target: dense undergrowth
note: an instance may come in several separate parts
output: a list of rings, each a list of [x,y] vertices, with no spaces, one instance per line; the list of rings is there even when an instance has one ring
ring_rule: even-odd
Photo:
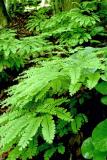
[[[100,1],[94,0],[92,1],[83,1],[77,4],[73,9],[55,13],[53,7],[43,8],[31,12],[26,24],[22,28],[14,26],[14,21],[6,28],[0,29],[0,79],[2,91],[1,100],[1,109],[4,113],[0,117],[0,155],[5,159],[10,160],[23,159],[21,160],[34,159],[42,159],[46,160],[53,159],[60,159],[65,160],[74,159],[81,160],[85,159],[102,160],[106,160],[107,156],[107,146],[106,142],[107,138],[107,110],[105,105],[107,105],[107,51],[107,30],[106,26],[107,18],[106,1]],[[14,20],[17,15],[20,17],[19,12],[21,12],[21,19],[24,15],[23,7],[22,11],[18,10],[13,14]],[[19,34],[20,30],[24,27],[24,36]]]

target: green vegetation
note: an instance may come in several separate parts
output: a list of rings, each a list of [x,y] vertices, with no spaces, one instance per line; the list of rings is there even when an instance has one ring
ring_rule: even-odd
[[[107,23],[107,13],[106,6],[107,2],[103,0],[82,1],[56,0],[47,1],[43,4],[40,0],[19,0],[9,0],[4,2],[4,6],[0,4],[0,15],[2,15],[3,20],[0,24],[2,27],[0,30],[0,68],[1,98],[0,102],[1,106],[0,111],[0,156],[7,160],[18,160],[16,159],[26,160],[36,158],[37,160],[44,159],[44,160],[57,159],[67,160],[72,159],[83,159],[106,160],[107,156],[107,119],[106,121],[107,111],[106,107],[107,103],[107,30],[106,21]],[[9,16],[9,21],[4,22]]]

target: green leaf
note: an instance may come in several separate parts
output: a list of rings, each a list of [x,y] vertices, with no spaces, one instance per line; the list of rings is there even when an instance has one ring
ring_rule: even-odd
[[[104,82],[98,83],[97,87],[96,85],[96,90],[100,93],[104,95],[107,95],[107,82],[106,82],[102,81]]]
[[[61,144],[59,145],[58,146],[58,151],[60,154],[64,154],[65,152],[65,147]]]
[[[92,138],[93,144],[96,150],[103,152],[107,152],[107,119],[103,121],[96,126],[92,133]]]
[[[94,153],[93,160],[106,160],[106,157],[107,153],[99,152],[100,151],[95,151]]]
[[[46,114],[43,118],[42,125],[42,131],[43,137],[46,141],[48,143],[52,143],[55,135],[55,123],[52,117],[53,116],[47,115]]]
[[[84,102],[84,97],[80,97],[79,100],[80,105],[82,105]]]
[[[82,154],[84,158],[88,159],[92,159],[94,150],[94,147],[92,143],[92,138],[90,137],[86,139],[83,143],[81,149]]]
[[[47,150],[44,155],[44,160],[50,160],[50,159],[56,151],[58,149],[55,147],[52,148]]]
[[[71,126],[72,132],[76,134],[78,132],[76,124],[76,121],[74,120],[71,122]]]
[[[101,98],[101,102],[105,105],[107,105],[107,96],[105,96]]]

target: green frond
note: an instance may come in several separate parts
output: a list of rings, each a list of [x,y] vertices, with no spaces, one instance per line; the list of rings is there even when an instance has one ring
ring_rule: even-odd
[[[73,68],[75,67],[71,68],[69,72],[71,73],[69,73],[71,76],[71,82],[72,84],[76,84],[79,80],[81,75],[81,69],[82,68],[78,67]]]
[[[43,137],[46,141],[48,143],[52,143],[55,135],[55,123],[51,115],[45,115],[43,118],[42,122],[41,126],[42,124],[42,131]]]
[[[90,76],[90,80],[88,77],[91,75],[94,75],[99,74],[98,79],[96,79],[96,83],[92,86],[94,87],[100,77],[100,73],[104,72],[105,68],[105,63],[102,59],[105,53],[104,53],[102,49],[101,50],[90,48],[92,47],[88,47],[83,50],[82,48],[77,54],[73,55],[68,58],[57,60],[52,60],[50,64],[50,62],[46,62],[42,64],[44,66],[36,68],[32,68],[27,71],[19,78],[20,82],[19,84],[11,87],[8,91],[10,97],[3,101],[4,105],[9,106],[17,108],[22,108],[26,107],[29,102],[35,101],[35,108],[37,102],[44,98],[48,95],[52,96],[58,92],[59,95],[64,93],[68,91],[68,89],[71,95],[72,95],[76,93],[80,88],[83,84],[87,87],[91,87],[87,85],[89,84],[88,83],[93,80]],[[100,53],[101,56],[102,54],[102,58],[98,57]],[[76,68],[80,68],[78,73]]]
[[[10,151],[11,148],[14,147],[13,142],[13,140],[11,143],[7,144],[6,145],[1,147],[0,150],[0,156],[4,155],[2,154],[7,152]],[[18,138],[14,139],[14,144],[17,143],[17,139]]]
[[[29,143],[27,147],[21,151],[20,158],[20,159],[24,160],[28,160],[29,159],[27,158],[32,159],[32,157],[34,157],[37,153],[38,146],[38,142],[36,137],[34,137]]]
[[[56,107],[59,106],[64,103],[69,102],[67,101],[70,101],[65,98],[53,99],[54,98],[50,98],[46,99],[43,103],[43,104],[37,106],[36,112],[39,113],[47,113],[52,115],[56,115]]]
[[[29,30],[30,36],[25,35],[22,39],[18,33],[22,26],[18,27],[18,32],[10,29],[0,29],[0,75],[8,75],[12,71],[14,76],[10,76],[9,83],[20,70],[25,70],[26,66],[28,69],[19,75],[15,80],[15,85],[8,88],[5,96],[3,90],[3,101],[0,101],[0,105],[7,108],[7,112],[0,116],[0,157],[8,152],[6,160],[18,160],[16,159],[26,160],[35,158],[41,155],[44,160],[49,160],[56,152],[59,154],[64,154],[65,150],[63,143],[59,142],[69,134],[77,134],[83,125],[88,122],[87,116],[82,113],[79,113],[75,105],[79,102],[81,106],[85,99],[88,99],[90,95],[85,91],[95,89],[106,96],[101,99],[102,103],[107,104],[107,99],[106,92],[107,84],[105,81],[107,81],[107,47],[103,47],[106,43],[105,36],[107,35],[106,30],[106,3],[100,0],[84,1],[80,2],[79,0],[71,2],[70,0],[52,0],[49,8],[43,8],[30,13],[29,19],[25,31]],[[41,0],[29,0],[8,0],[12,5],[17,2],[29,4],[29,2],[35,3],[35,8],[40,1]],[[88,145],[85,145],[85,154],[88,154],[87,146],[93,150],[91,141],[86,141]],[[95,130],[95,134],[93,133],[92,139],[97,143],[99,142],[94,135],[101,132]],[[70,10],[69,3],[76,7]],[[94,154],[94,158],[99,156],[95,150]],[[57,13],[52,15],[53,7],[55,10]],[[102,153],[100,157],[106,157],[105,154]],[[98,137],[105,137],[101,133]],[[86,46],[94,46],[95,43],[95,47],[83,47]],[[100,144],[98,149],[101,149]],[[100,12],[98,9],[101,7]],[[102,41],[104,36],[104,42]],[[31,69],[30,66],[34,66]],[[102,79],[103,81],[99,84]]]
[[[38,152],[42,152],[48,149],[49,149],[52,144],[49,144],[45,142],[45,143],[42,144],[38,146]]]
[[[54,147],[50,149],[49,148],[46,152],[45,150],[44,156],[44,160],[50,160],[50,159],[56,151],[58,149]]]
[[[7,121],[11,121],[17,118],[26,113],[26,111],[20,110],[15,110],[11,112],[7,112],[0,116],[0,126],[2,123],[6,123]]]
[[[5,159],[7,160],[15,160],[20,156],[21,152],[18,147],[17,145],[12,151],[10,151],[8,158]]]
[[[67,134],[68,134],[69,130],[68,127],[69,129],[68,125],[71,124],[66,121],[60,119],[57,121],[56,128],[56,134],[57,134],[61,137]],[[71,129],[70,128],[70,130],[71,130]]]
[[[33,30],[35,33],[35,30],[37,30],[41,32],[41,36],[46,37],[50,37],[52,36],[58,39],[58,42],[62,45],[66,45],[73,46],[80,45],[91,40],[92,38],[92,36],[94,36],[102,32],[104,32],[104,29],[103,29],[96,31],[95,30],[95,29],[99,23],[100,21],[100,17],[92,11],[94,11],[94,9],[92,8],[97,8],[96,6],[91,3],[92,7],[93,6],[95,7],[90,8],[89,5],[90,2],[87,3],[87,6],[84,1],[83,3],[80,4],[80,7],[72,9],[73,10],[68,11],[64,11],[57,14],[56,14],[49,19],[44,16],[42,21],[40,23],[40,20],[38,16],[36,15],[32,17],[30,17],[30,19],[28,22],[27,27],[29,30]],[[94,29],[94,32],[91,31]]]
[[[15,37],[16,35],[15,31],[11,30],[7,30],[3,29],[5,30],[0,30],[0,72],[2,72],[7,68],[12,68],[10,69],[16,68],[17,70],[21,67],[22,67],[27,63],[31,56],[34,58],[37,58],[41,53],[44,54],[47,50],[49,55],[51,50],[52,51],[54,47],[55,46],[52,46],[50,42],[46,41],[45,39],[40,36],[33,36],[22,38],[20,40]]]
[[[82,85],[81,83],[72,84],[71,82],[71,85],[69,87],[69,91],[71,96],[77,92],[79,89],[80,91],[80,89]]]
[[[69,78],[64,75],[60,75],[62,76],[59,76],[55,79],[50,82],[50,87],[53,89],[50,90],[50,94],[56,94],[61,95],[62,94],[68,90],[69,80],[70,82]]]
[[[74,134],[78,133],[78,132],[83,124],[88,122],[88,121],[87,117],[83,114],[78,114],[71,123],[71,128],[73,133],[76,133]]]
[[[20,147],[20,151],[21,150],[26,147],[29,143],[29,141],[31,141],[34,135],[37,133],[38,129],[40,126],[42,119],[42,117],[36,117],[34,118],[35,117],[31,118],[27,126],[22,133],[22,135],[19,141],[18,146]]]
[[[98,80],[102,77],[103,73],[106,74],[106,58],[104,61],[104,58],[107,52],[106,48],[100,49],[98,48],[94,49],[91,47],[86,47],[85,49],[81,49],[76,53],[67,58],[63,59],[57,59],[41,63],[41,67],[31,68],[23,73],[18,78],[19,83],[13,86],[8,89],[8,97],[1,103],[5,106],[9,106],[10,112],[3,115],[0,120],[1,124],[0,130],[1,142],[0,146],[2,147],[1,153],[2,152],[7,149],[12,148],[14,144],[19,144],[20,149],[24,148],[25,149],[29,144],[33,137],[37,135],[37,130],[41,124],[42,128],[42,132],[43,138],[49,144],[53,142],[55,135],[55,122],[53,119],[55,116],[65,122],[72,123],[72,131],[76,133],[80,129],[82,124],[86,121],[81,115],[77,116],[73,122],[72,119],[72,115],[63,107],[63,103],[67,103],[70,99],[63,98],[65,94],[72,95],[79,91],[82,86],[92,89],[97,84]],[[62,136],[70,131],[70,129],[60,132],[56,133]],[[80,68],[78,73],[76,68]],[[42,116],[42,121],[38,118]],[[26,113],[24,115],[25,109]],[[38,120],[36,121],[37,116]],[[21,114],[20,112],[24,112]]]
[[[13,147],[15,148],[10,151],[8,156],[6,160],[15,160],[20,157],[22,160],[27,160],[29,158],[30,159],[36,154],[37,150],[37,143],[35,139],[31,140],[27,147],[28,148],[25,148],[22,150],[21,151],[18,145],[15,147]]]
[[[70,121],[72,121],[72,118],[70,112],[69,112],[65,109],[60,107],[56,107],[55,109],[57,117],[61,119],[69,122]]]
[[[20,117],[8,122],[3,126],[0,128],[0,133],[1,139],[0,146],[2,147],[12,142],[13,140],[13,144],[15,143],[14,140],[15,138],[19,136],[19,135],[22,131],[28,124],[31,117],[31,115],[30,117],[27,113],[26,115],[24,115]]]
[[[58,153],[63,154],[65,153],[65,147],[62,143],[58,145]]]

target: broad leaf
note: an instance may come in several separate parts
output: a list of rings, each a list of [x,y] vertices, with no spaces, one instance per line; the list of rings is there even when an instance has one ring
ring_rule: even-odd
[[[101,99],[101,102],[106,105],[107,105],[107,96],[103,96]]]
[[[102,152],[96,151],[94,153],[93,160],[106,160],[106,156],[107,154]]]
[[[92,136],[92,141],[94,146],[96,150],[103,152],[107,152],[107,119],[97,125],[93,131]]]
[[[58,147],[58,153],[63,154],[65,153],[65,148],[61,143]]]
[[[87,159],[92,159],[94,150],[94,146],[93,146],[91,137],[87,138],[83,143],[81,149],[83,157]]]
[[[102,81],[104,82],[98,83],[97,87],[96,85],[96,90],[100,93],[104,95],[107,95],[107,82],[106,82]]]

